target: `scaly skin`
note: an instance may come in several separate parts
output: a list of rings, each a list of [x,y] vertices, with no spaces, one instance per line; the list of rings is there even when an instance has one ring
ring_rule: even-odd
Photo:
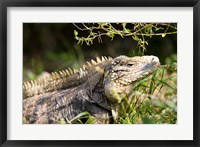
[[[124,56],[120,56],[113,59],[111,58],[102,57],[100,60],[98,57],[96,62],[93,60],[85,65],[77,71],[73,71],[70,69],[61,71],[57,73],[53,73],[48,77],[44,79],[40,79],[36,81],[29,82],[25,82],[23,86],[23,92],[24,96],[23,105],[23,109],[24,123],[58,123],[62,119],[69,123],[73,118],[82,112],[86,111],[90,113],[92,116],[96,116],[97,120],[96,123],[110,123],[110,117],[112,117],[111,106],[115,105],[120,102],[125,96],[129,96],[131,92],[134,88],[134,83],[140,79],[145,77],[152,73],[160,65],[158,57],[153,56],[131,57]]]

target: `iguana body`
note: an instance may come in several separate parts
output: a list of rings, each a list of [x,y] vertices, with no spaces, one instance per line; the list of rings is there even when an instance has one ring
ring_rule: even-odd
[[[131,57],[124,56],[120,56],[113,59],[111,58],[102,57],[101,59],[97,58],[96,63],[93,59],[85,65],[80,69],[76,71],[72,71],[71,69],[61,71],[57,73],[55,72],[49,76],[45,78],[30,82],[25,82],[23,86],[23,92],[24,96],[23,105],[23,109],[24,123],[58,123],[62,118],[67,122],[69,122],[76,116],[82,112],[86,111],[97,118],[97,123],[109,123],[110,119],[112,115],[110,106],[114,104],[118,103],[126,96],[128,96],[134,87],[134,83],[138,80],[148,75],[154,71],[160,65],[158,57],[153,56]]]

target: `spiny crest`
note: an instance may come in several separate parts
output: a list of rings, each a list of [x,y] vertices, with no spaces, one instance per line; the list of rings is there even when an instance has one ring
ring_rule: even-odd
[[[78,69],[73,69],[73,70],[70,68],[56,72],[52,72],[49,76],[42,77],[38,79],[33,81],[34,80],[24,82],[23,85],[23,89],[29,89],[35,87],[39,86],[37,85],[44,86],[45,86],[45,84],[51,81],[63,78],[65,78],[71,75],[78,73],[82,74],[83,73],[88,69],[93,67],[97,65],[103,63],[101,62],[112,60],[112,59],[113,58],[109,57],[102,56],[101,58],[97,57],[96,56],[96,61],[92,59],[89,63],[87,60],[86,65],[83,65],[82,68]]]

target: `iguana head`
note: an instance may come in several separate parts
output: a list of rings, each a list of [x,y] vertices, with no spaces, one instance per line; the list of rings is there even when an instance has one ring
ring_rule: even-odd
[[[143,56],[139,57],[139,56],[134,57],[120,56],[116,58],[115,58],[106,66],[105,70],[104,85],[104,89],[106,97],[113,102],[119,102],[126,96],[128,96],[133,89],[134,83],[138,80],[145,77],[153,72],[160,64],[158,57],[154,56]]]

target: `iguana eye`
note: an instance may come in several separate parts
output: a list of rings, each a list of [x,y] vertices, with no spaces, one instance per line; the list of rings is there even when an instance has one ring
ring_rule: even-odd
[[[132,62],[128,62],[127,65],[128,67],[135,66],[138,64],[136,61],[130,61]]]
[[[132,66],[134,65],[130,63],[128,64],[126,65],[128,66]]]
[[[132,63],[128,63],[127,66],[131,67],[132,66],[136,64]]]

